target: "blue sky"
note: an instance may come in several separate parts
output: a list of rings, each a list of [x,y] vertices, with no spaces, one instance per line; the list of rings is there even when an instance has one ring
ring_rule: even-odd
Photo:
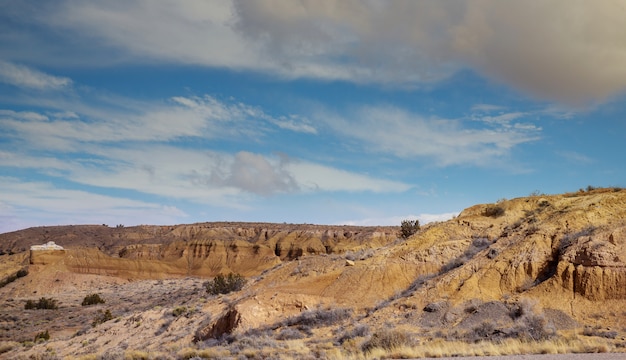
[[[32,226],[63,224],[172,224],[211,221],[258,221],[325,224],[396,225],[404,218],[418,218],[423,222],[446,219],[474,204],[528,195],[533,192],[560,193],[592,186],[626,186],[623,149],[626,138],[626,1],[387,1],[294,1],[288,0],[228,1],[22,1],[0,0],[0,233]]]

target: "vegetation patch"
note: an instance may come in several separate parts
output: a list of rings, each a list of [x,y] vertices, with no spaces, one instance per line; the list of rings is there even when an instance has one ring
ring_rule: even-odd
[[[87,295],[83,300],[81,304],[83,306],[95,305],[96,304],[105,303],[105,300],[101,298],[99,294],[90,294],[92,295]]]
[[[29,274],[27,269],[20,269],[20,270],[15,273],[16,274],[11,275],[4,279],[0,280],[0,288],[1,288],[18,279],[19,278],[24,277]]]
[[[383,330],[373,334],[369,340],[363,344],[362,349],[365,353],[369,353],[374,349],[383,349],[389,351],[402,347],[414,345],[410,337],[407,333],[403,331],[393,330]]]
[[[287,326],[300,325],[315,327],[319,327],[332,325],[352,316],[352,309],[346,308],[329,308],[325,309],[321,308],[311,310],[305,311],[298,316],[287,319],[283,324]]]
[[[499,217],[505,214],[505,208],[500,205],[488,205],[484,210],[482,214],[483,216],[495,218]]]
[[[113,319],[113,316],[109,309],[105,310],[106,311],[99,310],[95,318],[94,318],[92,322],[92,326],[94,327],[98,326],[98,325]]]
[[[58,303],[56,299],[42,297],[36,302],[32,300],[27,300],[25,304],[25,309],[58,309]]]
[[[46,332],[41,332],[37,334],[34,338],[34,342],[36,343],[42,341],[47,341],[51,338],[50,337],[48,330],[44,331]]]
[[[245,285],[247,281],[243,276],[239,274],[230,273],[226,276],[220,274],[215,277],[212,281],[208,281],[205,285],[207,292],[213,295],[226,294],[232,292],[241,290]]]
[[[421,229],[420,228],[419,220],[402,220],[400,230],[398,236],[403,239],[407,239]]]

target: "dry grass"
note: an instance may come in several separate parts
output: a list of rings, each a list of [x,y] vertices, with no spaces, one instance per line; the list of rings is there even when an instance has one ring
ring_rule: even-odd
[[[459,341],[448,341],[441,339],[431,341],[415,346],[399,346],[391,349],[379,348],[373,348],[366,352],[355,352],[354,347],[340,351],[328,352],[329,358],[340,360],[346,359],[407,358],[477,356],[489,356],[535,354],[595,353],[616,351],[615,345],[606,339],[596,338],[585,338],[571,337],[573,338],[534,342],[523,341],[516,339],[507,339],[500,342],[486,342],[470,343]]]

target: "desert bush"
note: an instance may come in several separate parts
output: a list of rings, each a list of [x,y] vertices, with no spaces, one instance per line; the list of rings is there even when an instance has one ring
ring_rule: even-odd
[[[420,227],[419,220],[402,220],[400,230],[398,236],[403,239],[407,239],[418,231],[419,231]]]
[[[239,274],[230,273],[226,276],[220,274],[215,277],[212,281],[208,281],[205,285],[207,292],[213,295],[222,294],[226,294],[234,291],[238,291],[242,289],[245,285],[247,281],[243,276]]]
[[[34,342],[36,343],[40,341],[47,341],[51,338],[50,337],[48,330],[44,331],[46,332],[41,332],[37,334],[34,338]]]
[[[113,319],[112,313],[107,309],[106,311],[98,310],[97,316],[93,319],[92,323],[92,327],[96,327],[96,326],[105,322]]]
[[[11,275],[6,278],[2,280],[0,280],[0,288],[1,288],[18,279],[27,275],[28,275],[28,270],[24,269],[19,269],[15,274]]]
[[[276,339],[279,340],[290,340],[301,339],[305,337],[306,337],[303,333],[295,328],[289,327],[284,329],[283,329],[276,335]]]
[[[554,326],[548,322],[543,315],[533,314],[522,316],[508,333],[508,337],[514,337],[526,340],[539,341],[550,339],[556,335],[556,330]]]
[[[611,339],[615,339],[618,335],[618,331],[604,330],[598,327],[594,327],[586,326],[583,331],[583,335],[588,336],[594,336],[606,338]]]
[[[328,326],[336,323],[350,317],[352,314],[352,309],[346,308],[342,308],[326,309],[318,308],[302,312],[299,316],[297,316],[286,320],[284,325],[289,326],[297,325],[317,327]]]
[[[27,300],[25,304],[25,309],[58,309],[58,303],[56,299],[42,297],[36,302],[32,300]]]
[[[340,344],[342,344],[346,341],[350,340],[357,337],[364,337],[369,335],[370,333],[369,327],[366,325],[361,324],[356,326],[351,330],[343,333],[342,334],[338,339],[337,342]]]
[[[498,205],[488,205],[484,210],[482,215],[487,217],[491,217],[496,218],[501,216],[505,214],[505,210],[502,206]]]
[[[374,349],[379,348],[384,349],[389,351],[401,347],[406,346],[410,346],[412,342],[409,336],[404,332],[399,331],[395,330],[383,330],[373,334],[371,338],[366,342],[362,346],[362,350],[367,353],[372,351]]]
[[[177,317],[187,314],[190,311],[184,306],[179,306],[181,307],[177,307],[173,310],[172,311],[172,316]]]
[[[90,294],[92,295],[87,295],[83,300],[81,304],[83,306],[95,305],[96,304],[105,303],[105,300],[101,298],[99,294]]]
[[[499,331],[496,326],[494,322],[487,319],[477,326],[473,328],[469,334],[469,340],[475,342],[485,340],[489,340],[493,338]]]

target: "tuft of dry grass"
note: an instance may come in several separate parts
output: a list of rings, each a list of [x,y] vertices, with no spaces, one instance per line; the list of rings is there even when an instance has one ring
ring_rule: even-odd
[[[19,345],[19,343],[14,341],[3,341],[1,342],[0,343],[0,354],[6,353]]]

